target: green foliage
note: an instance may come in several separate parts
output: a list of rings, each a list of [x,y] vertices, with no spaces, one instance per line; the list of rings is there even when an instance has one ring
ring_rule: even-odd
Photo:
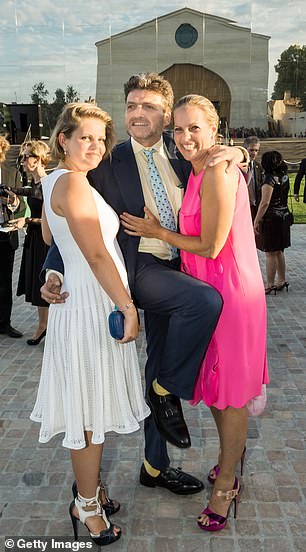
[[[303,110],[306,110],[306,45],[301,46],[297,45],[291,45],[290,47],[283,51],[275,67],[276,72],[278,73],[278,77],[274,87],[274,91],[272,97],[274,99],[283,99],[285,90],[291,90],[291,96],[300,98]]]
[[[43,82],[39,82],[39,83],[34,84],[32,88],[33,92],[31,95],[31,99],[32,103],[37,104],[41,104],[47,103],[47,96],[49,95],[49,91],[45,88],[45,84]]]
[[[66,103],[78,102],[80,99],[78,96],[78,92],[74,89],[72,85],[68,85],[67,87],[66,94]]]

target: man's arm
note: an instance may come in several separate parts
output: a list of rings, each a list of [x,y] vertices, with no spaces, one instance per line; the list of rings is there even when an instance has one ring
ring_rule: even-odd
[[[297,174],[294,183],[294,197],[297,202],[299,202],[299,194],[300,186],[303,176],[306,176],[306,159],[303,159],[301,163]]]
[[[52,238],[52,242],[40,274],[42,281],[46,276],[46,282],[41,288],[41,295],[44,300],[49,303],[64,303],[69,294],[68,292],[61,293],[61,288],[62,282],[60,276],[64,274],[64,267],[62,259],[58,249]]]
[[[240,146],[232,146],[216,145],[211,147],[208,151],[208,155],[205,161],[203,168],[211,167],[216,165],[224,161],[228,161],[228,165],[225,172],[230,172],[237,164],[242,170],[246,170],[250,160],[249,155],[246,149]]]
[[[40,276],[40,278],[43,282],[45,275],[45,271],[49,269],[53,269],[58,272],[59,272],[64,275],[64,267],[62,259],[57,246],[52,238],[51,246],[50,247],[41,271]]]

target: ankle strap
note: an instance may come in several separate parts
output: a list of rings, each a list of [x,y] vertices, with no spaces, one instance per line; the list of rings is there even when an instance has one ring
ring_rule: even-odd
[[[75,500],[75,504],[78,511],[80,521],[84,524],[87,518],[92,517],[97,515],[101,516],[104,520],[107,528],[109,528],[110,524],[109,520],[107,519],[104,511],[100,503],[99,498],[100,487],[98,486],[96,490],[96,496],[89,498],[84,498],[79,492]],[[95,506],[95,510],[85,510],[85,508]]]
[[[240,488],[239,480],[236,477],[234,483],[234,487],[232,490],[226,491],[216,490],[215,492],[216,496],[226,498],[226,500],[232,500],[239,494]]]
[[[231,500],[237,496],[239,491],[234,489],[233,490],[227,491],[226,492],[218,490],[217,492],[216,490],[216,496],[221,497],[225,497],[227,501],[228,500]]]

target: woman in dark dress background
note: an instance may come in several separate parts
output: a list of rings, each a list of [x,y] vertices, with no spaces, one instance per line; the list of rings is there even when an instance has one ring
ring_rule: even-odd
[[[287,166],[283,160],[282,155],[277,151],[269,151],[264,153],[261,160],[261,164],[264,170],[264,175],[261,190],[262,196],[254,222],[254,226],[257,248],[266,253],[266,284],[265,293],[268,294],[286,289],[288,291],[289,284],[286,279],[286,267],[285,262],[284,249],[291,245],[290,236],[290,226],[292,223],[292,216],[288,208],[289,178],[287,174]]]
[[[49,149],[48,145],[41,141],[32,140],[23,144],[21,148],[21,162],[26,173],[32,176],[31,188],[23,188],[31,213],[31,217],[23,220],[27,226],[27,230],[24,242],[22,259],[17,290],[17,296],[25,294],[25,300],[38,307],[38,326],[32,338],[26,341],[30,345],[37,345],[46,334],[48,314],[48,304],[41,297],[40,290],[41,284],[39,275],[47,253],[48,247],[43,240],[41,228],[41,217],[43,201],[42,195],[41,180],[46,174],[45,168],[49,160]]]

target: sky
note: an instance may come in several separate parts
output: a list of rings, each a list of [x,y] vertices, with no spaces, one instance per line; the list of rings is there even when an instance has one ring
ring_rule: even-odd
[[[274,67],[282,51],[292,44],[306,44],[306,0],[260,0],[254,1],[232,0],[166,0],[162,2],[155,0],[31,0],[0,0],[0,102],[30,103],[33,84],[43,81],[49,93],[48,99],[51,103],[56,87],[65,89],[71,83],[79,93],[81,101],[95,96],[97,59],[95,42],[181,8],[187,7],[209,14],[231,19],[239,25],[251,28],[252,32],[271,36],[269,51],[270,72],[269,77],[269,98],[273,90],[276,75]]]

